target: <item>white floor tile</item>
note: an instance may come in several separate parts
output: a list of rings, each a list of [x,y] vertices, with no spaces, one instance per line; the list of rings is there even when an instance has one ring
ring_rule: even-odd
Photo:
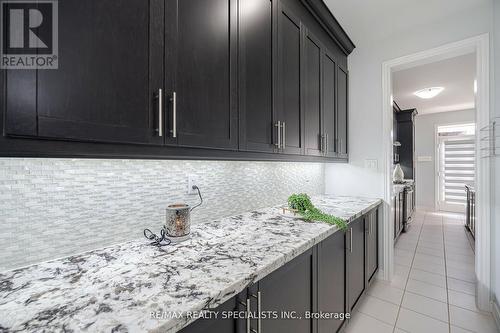
[[[413,259],[412,257],[403,257],[398,255],[394,255],[394,263],[400,265],[404,266],[411,267]]]
[[[408,333],[408,332],[403,330],[399,328],[395,328],[394,333]]]
[[[450,328],[450,332],[453,333],[470,333],[474,331],[467,330],[456,326],[455,326],[451,325]]]
[[[461,262],[449,259],[447,259],[446,262],[447,267],[451,267],[466,270],[470,270],[474,271],[475,270],[475,266],[473,262]]]
[[[419,246],[416,250],[417,253],[421,253],[429,255],[436,256],[444,258],[444,251],[442,250],[438,250],[430,248],[420,247]]]
[[[440,257],[429,255],[422,253],[416,253],[415,255],[415,259],[418,260],[426,261],[437,264],[441,264],[444,265],[445,261],[443,257]]]
[[[476,294],[475,285],[474,283],[469,282],[448,277],[447,279],[448,285],[448,289],[451,290],[462,292],[467,294],[474,295]]]
[[[474,283],[476,280],[475,276],[475,272],[467,271],[459,269],[452,267],[448,267],[447,270],[447,276],[457,279],[465,281]]]
[[[436,300],[423,296],[409,292],[406,292],[403,298],[402,307],[428,316],[448,323],[448,305],[444,302],[440,302]]]
[[[446,323],[424,315],[418,313],[404,308],[401,308],[396,325],[397,327],[412,333],[449,333],[449,325]]]
[[[393,333],[393,326],[380,321],[372,317],[362,313],[356,312],[353,316],[352,320],[346,328],[345,333],[364,333],[368,332],[375,333]]]
[[[447,302],[447,293],[446,289],[423,282],[417,280],[409,279],[407,285],[406,290],[424,296],[443,302]]]
[[[445,266],[441,264],[434,264],[429,262],[415,261],[414,261],[412,265],[412,268],[414,268],[438,274],[445,276],[446,275]]]
[[[450,321],[452,325],[469,330],[480,333],[493,333],[497,331],[494,320],[490,315],[486,315],[475,312],[451,305],[450,306]]]
[[[401,302],[403,296],[404,290],[391,286],[384,282],[380,281],[376,281],[367,291],[368,295],[374,296],[386,301],[390,302],[399,306]]]
[[[452,290],[448,290],[448,293],[449,303],[453,305],[467,309],[473,311],[479,312],[481,311],[477,308],[475,300],[475,296],[457,291]]]
[[[464,262],[474,263],[474,256],[472,255],[464,255],[456,254],[446,253],[446,260],[451,260],[455,261]],[[418,253],[418,250],[417,251]]]
[[[397,316],[398,314],[399,306],[372,296],[367,295],[358,309],[359,312],[373,317],[388,324],[393,325],[396,323]]]
[[[412,269],[410,273],[410,278],[416,280],[434,285],[442,288],[446,288],[446,278],[445,276],[417,269]]]
[[[426,212],[417,210],[418,222],[414,224],[409,233],[402,234],[395,245],[394,254],[396,263],[393,281],[389,282],[378,280],[367,291],[368,295],[363,298],[346,331],[350,333],[380,332],[409,333],[429,332],[468,333],[472,332],[483,333],[497,332],[492,316],[479,311],[475,304],[475,289],[474,254],[465,233],[463,216],[438,212]],[[412,267],[407,266],[411,263]]]

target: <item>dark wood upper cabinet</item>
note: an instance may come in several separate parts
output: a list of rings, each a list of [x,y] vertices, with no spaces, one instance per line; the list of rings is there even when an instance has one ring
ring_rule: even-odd
[[[342,157],[347,158],[348,154],[348,73],[341,68],[337,66],[337,146],[339,156]]]
[[[59,13],[59,68],[51,70],[10,70],[7,74],[7,97],[6,134],[23,135],[62,139],[107,142],[161,144],[163,141],[155,130],[158,126],[156,93],[163,85],[163,71],[162,54],[163,32],[155,28],[163,24],[163,1],[124,0],[119,2],[115,0],[59,0]]]
[[[322,89],[323,125],[323,133],[325,145],[324,149],[326,157],[336,157],[336,152],[337,152],[335,144],[336,140],[336,63],[333,56],[327,51],[323,55],[322,59],[323,63],[322,67],[323,83]]]
[[[322,119],[322,108],[321,104],[322,94],[322,60],[321,62],[323,48],[320,42],[309,30],[305,29],[303,43],[303,59],[304,63],[303,70],[303,93],[304,99],[303,106],[305,122],[304,126],[305,134],[305,151],[307,155],[314,155],[319,156],[323,155],[323,148],[324,143]]]
[[[276,6],[277,0],[239,0],[239,82],[240,150],[263,152],[272,152],[277,149],[276,143],[277,129],[274,125],[276,121],[273,103],[273,82],[275,65],[273,65],[273,33],[276,29],[273,17],[273,11]]]
[[[288,154],[304,154],[303,110],[301,103],[301,43],[303,27],[298,15],[283,3],[284,2],[280,0],[278,12],[278,85],[279,95],[277,105],[277,119],[281,121],[283,127],[281,131],[282,137],[283,151]]]
[[[365,217],[363,216],[350,223],[347,235],[349,243],[347,254],[347,270],[348,272],[347,277],[348,295],[349,313],[353,310],[365,289],[365,279],[366,275],[365,258]]]
[[[345,313],[349,312],[347,308],[346,279],[346,259],[345,240],[346,232],[339,231],[318,244],[317,257],[318,255],[318,312],[331,313]],[[323,319],[318,321],[318,333],[326,333],[337,332],[343,325],[345,321],[338,319]]]
[[[0,137],[0,156],[131,158],[163,158],[312,161],[323,161],[323,156],[332,161],[347,161],[348,81],[347,56],[355,47],[321,0],[121,0],[59,0],[58,5],[58,69],[20,70],[0,70],[1,109],[0,122],[4,135]]]
[[[237,93],[237,0],[213,0],[209,1],[187,0],[167,0],[165,45],[166,65],[165,75],[168,104],[167,131],[169,135],[166,143],[190,147],[202,147],[224,149],[237,149],[238,142]]]

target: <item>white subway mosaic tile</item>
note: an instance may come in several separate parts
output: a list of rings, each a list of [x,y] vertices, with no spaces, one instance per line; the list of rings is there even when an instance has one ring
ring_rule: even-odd
[[[281,203],[294,191],[321,195],[324,191],[324,166],[320,163],[250,162],[220,161],[183,161],[127,160],[3,158],[0,162],[0,245],[0,271],[85,251],[141,237],[144,227],[159,230],[164,218],[164,209],[167,204],[177,202],[197,203],[197,196],[187,194],[187,174],[196,174],[204,199],[203,206],[193,211],[192,222],[196,223],[207,219],[211,220]]]

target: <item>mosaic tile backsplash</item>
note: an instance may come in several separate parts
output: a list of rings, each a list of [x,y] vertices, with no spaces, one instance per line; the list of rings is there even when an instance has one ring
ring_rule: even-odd
[[[198,203],[198,196],[187,194],[187,177],[191,174],[196,176],[204,198],[204,205],[192,212],[192,223],[219,218],[284,202],[291,192],[324,193],[324,165],[319,163],[203,161],[105,160],[63,159],[10,159],[0,159],[0,271],[61,257],[141,237],[143,229],[147,227],[158,232],[164,220],[164,209],[167,204],[178,202]]]

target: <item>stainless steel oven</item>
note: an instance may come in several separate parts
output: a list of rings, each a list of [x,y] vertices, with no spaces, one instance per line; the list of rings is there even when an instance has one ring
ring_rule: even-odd
[[[406,185],[404,191],[404,203],[403,208],[404,209],[403,216],[404,214],[403,223],[403,232],[404,232],[408,231],[410,227],[413,220],[414,210],[415,206],[414,197],[414,189],[413,184],[411,185]]]

